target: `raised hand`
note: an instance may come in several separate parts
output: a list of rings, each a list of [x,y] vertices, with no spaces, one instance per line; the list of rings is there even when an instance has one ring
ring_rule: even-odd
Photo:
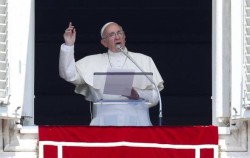
[[[64,39],[66,45],[70,46],[74,45],[76,38],[76,31],[74,27],[71,22],[70,22],[68,27],[65,31],[63,35]]]

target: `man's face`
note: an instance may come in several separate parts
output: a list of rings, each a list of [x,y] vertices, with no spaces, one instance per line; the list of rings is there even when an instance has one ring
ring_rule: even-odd
[[[105,29],[103,35],[104,33],[104,37],[101,41],[102,45],[107,48],[113,52],[118,52],[119,50],[117,48],[118,43],[120,46],[124,48],[125,46],[125,35],[122,29],[119,25],[115,23],[112,23],[108,25]]]

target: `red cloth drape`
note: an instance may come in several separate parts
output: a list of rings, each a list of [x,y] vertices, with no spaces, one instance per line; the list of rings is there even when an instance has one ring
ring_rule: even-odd
[[[218,128],[214,126],[193,126],[175,127],[163,126],[141,127],[106,127],[84,126],[39,126],[39,141],[71,142],[98,143],[111,143],[120,142],[160,144],[183,145],[218,145]],[[107,158],[127,157],[131,158],[135,157],[166,158],[195,158],[195,149],[171,149],[154,147],[130,146],[119,146],[105,147],[101,146],[89,147],[91,146],[81,147],[63,146],[63,158]],[[53,158],[57,157],[57,147],[50,145],[44,145],[44,158]],[[200,149],[200,158],[213,158],[213,149]]]

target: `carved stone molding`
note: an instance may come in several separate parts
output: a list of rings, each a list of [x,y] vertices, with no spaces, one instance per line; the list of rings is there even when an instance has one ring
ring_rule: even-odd
[[[219,137],[219,141],[220,151],[223,152],[247,152],[248,150],[248,121],[238,120],[236,124],[234,126],[228,127],[228,133],[220,134]]]
[[[19,124],[18,123],[17,125],[15,120],[3,120],[3,142],[3,151],[6,152],[37,152],[38,138],[38,133],[36,132],[21,132],[23,127]],[[32,131],[32,129],[28,130],[31,131]]]

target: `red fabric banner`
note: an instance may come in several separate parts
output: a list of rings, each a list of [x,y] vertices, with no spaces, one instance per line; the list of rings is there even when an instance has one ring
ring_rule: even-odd
[[[78,126],[39,126],[39,141],[42,142],[48,141],[50,143],[44,145],[43,151],[38,151],[43,153],[43,158],[53,158],[58,157],[58,148],[53,143],[62,143],[62,158],[96,158],[103,157],[101,158],[133,157],[142,157],[159,158],[163,157],[180,158],[195,158],[197,155],[195,147],[201,147],[198,151],[200,158],[214,158],[214,149],[210,148],[210,146],[218,145],[218,128],[214,126],[203,126],[173,127],[163,126],[141,127],[112,127]],[[77,146],[83,142],[82,146]],[[207,147],[202,147],[204,145]]]

